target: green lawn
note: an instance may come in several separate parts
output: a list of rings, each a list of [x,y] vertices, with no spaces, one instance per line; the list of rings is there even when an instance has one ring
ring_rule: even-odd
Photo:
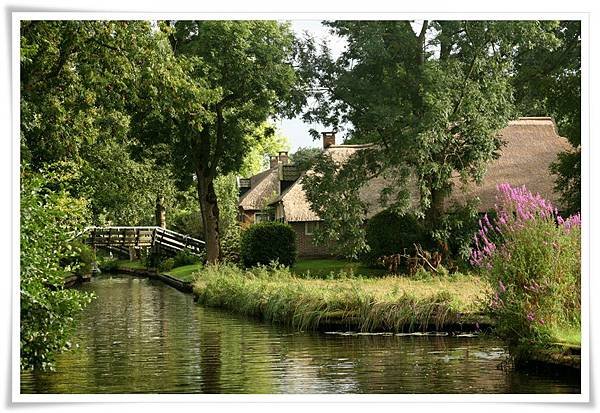
[[[551,334],[555,340],[555,343],[560,344],[567,346],[574,347],[581,347],[581,329],[573,327],[565,327],[565,328],[553,330]]]
[[[200,270],[202,264],[191,264],[193,265],[188,265],[174,268],[167,272],[162,272],[183,281],[191,282],[194,278],[192,274]],[[138,269],[146,269],[144,262],[140,261],[119,260],[115,262],[119,268]]]
[[[116,260],[116,265],[121,268],[140,269],[145,269],[145,263],[139,260],[134,261],[126,260]]]
[[[309,278],[335,278],[340,272],[351,273],[356,276],[382,276],[386,274],[385,269],[375,269],[366,267],[361,263],[335,259],[299,259],[291,269],[292,273],[299,275],[303,275]],[[199,263],[175,268],[165,273],[183,281],[193,281],[192,274],[200,269]],[[117,263],[118,267],[136,269],[145,269],[145,264],[141,261],[118,260]]]
[[[202,268],[202,264],[193,264],[174,268],[173,269],[164,273],[169,275],[182,281],[190,282],[194,280],[193,274],[197,272]]]
[[[382,276],[386,274],[385,269],[380,269],[368,268],[361,263],[335,259],[299,259],[291,269],[292,272],[298,275],[306,275],[310,272],[310,276],[317,278],[325,278],[329,276],[333,273],[334,276],[342,272],[350,273],[351,271],[353,275],[370,276]]]

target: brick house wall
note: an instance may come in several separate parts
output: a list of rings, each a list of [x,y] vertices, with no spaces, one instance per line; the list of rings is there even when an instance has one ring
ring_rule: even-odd
[[[238,220],[240,223],[242,227],[246,227],[254,223],[255,219],[254,216],[256,211],[250,210],[244,210],[244,209],[240,207],[238,211]]]
[[[296,233],[297,239],[298,256],[303,257],[323,257],[330,256],[331,254],[326,246],[316,246],[313,241],[313,236],[305,234],[305,222],[290,222],[290,224]]]

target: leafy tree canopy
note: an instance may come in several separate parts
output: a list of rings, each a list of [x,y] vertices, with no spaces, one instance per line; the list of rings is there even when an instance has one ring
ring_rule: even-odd
[[[553,173],[557,175],[555,190],[562,195],[562,200],[568,215],[580,211],[581,195],[581,155],[579,146],[581,142],[581,23],[577,21],[561,21],[552,31],[557,40],[554,44],[546,45],[538,44],[520,50],[516,60],[516,75],[514,79],[516,104],[519,112],[527,116],[552,116],[556,121],[559,134],[567,138],[573,146],[572,150],[560,154],[558,159],[552,166]]]
[[[521,49],[541,46],[554,47],[560,43],[554,31],[559,22],[543,21],[427,21],[417,24],[406,21],[335,21],[326,23],[332,31],[347,41],[347,49],[335,60],[326,48],[319,49],[309,40],[303,58],[305,70],[314,70],[313,98],[318,103],[303,114],[306,121],[322,123],[339,131],[346,122],[353,126],[344,133],[348,143],[375,143],[370,155],[357,156],[343,167],[351,171],[360,166],[367,173],[359,174],[348,173],[322,174],[324,179],[331,175],[331,182],[322,184],[341,191],[356,190],[374,176],[385,174],[390,184],[380,193],[387,205],[404,212],[415,206],[420,217],[425,217],[430,228],[434,228],[442,217],[445,200],[452,190],[452,175],[457,172],[463,181],[482,181],[487,163],[498,156],[502,143],[497,134],[515,114],[513,78],[516,70],[516,59]],[[331,218],[345,223],[326,222],[326,226],[337,226],[354,238],[362,219],[353,214],[341,214],[338,219],[332,211]],[[315,192],[307,191],[314,210],[340,209],[343,196],[337,196],[329,204]],[[411,185],[419,193],[417,205],[411,204]],[[318,185],[316,175],[307,185]],[[351,182],[341,182],[345,175]],[[358,203],[355,211],[361,210]]]
[[[259,128],[267,119],[281,113],[291,113],[303,102],[299,80],[292,64],[295,52],[295,39],[288,25],[272,21],[179,21],[160,23],[161,29],[168,37],[172,50],[185,74],[181,78],[181,86],[168,93],[159,108],[148,107],[144,131],[144,142],[154,145],[146,150],[155,151],[157,146],[165,145],[172,164],[179,173],[180,182],[186,186],[195,181],[205,232],[209,262],[219,260],[219,205],[213,182],[217,176],[239,171],[250,149],[259,138],[273,134],[271,128]]]

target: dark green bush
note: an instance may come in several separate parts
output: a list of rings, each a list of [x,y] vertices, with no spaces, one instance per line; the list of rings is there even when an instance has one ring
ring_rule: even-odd
[[[431,242],[423,226],[414,215],[408,214],[401,216],[393,211],[385,210],[372,217],[368,222],[366,228],[366,241],[370,248],[369,252],[363,257],[363,261],[369,265],[377,265],[377,259],[383,256],[401,253],[414,254],[414,244],[418,244],[427,249],[430,247]]]
[[[104,273],[109,273],[116,272],[118,268],[118,260],[107,257],[103,257],[98,263],[100,271]]]
[[[147,255],[146,255],[144,259],[145,267],[148,268],[154,268],[152,269],[158,268],[161,263],[169,257],[163,253],[154,251],[149,251]]]
[[[468,265],[468,260],[470,256],[473,243],[473,234],[477,231],[478,215],[476,203],[465,205],[461,205],[455,204],[450,207],[432,233],[432,238],[439,243],[445,243],[448,247],[448,251],[453,259],[458,259],[461,265]],[[491,218],[496,213],[491,212],[487,214]]]
[[[173,268],[178,267],[199,263],[202,259],[198,256],[193,254],[187,249],[183,249],[176,254],[173,260],[174,260],[173,264]]]
[[[267,265],[274,261],[286,266],[292,266],[295,262],[297,253],[296,238],[295,232],[290,225],[278,222],[265,222],[257,224],[251,226],[242,233],[240,244],[240,248],[241,260],[246,267],[251,267],[260,264]]]
[[[236,226],[235,228],[231,228],[226,231],[221,238],[221,248],[222,260],[233,263],[239,263],[240,259],[240,247],[241,229]]]
[[[96,254],[90,246],[78,240],[74,240],[69,243],[71,253],[68,257],[61,259],[61,265],[66,268],[71,268],[73,272],[78,275],[90,274],[92,269],[92,263],[96,261]]]
[[[167,272],[174,268],[175,261],[174,258],[168,258],[158,264],[158,270],[161,272]]]

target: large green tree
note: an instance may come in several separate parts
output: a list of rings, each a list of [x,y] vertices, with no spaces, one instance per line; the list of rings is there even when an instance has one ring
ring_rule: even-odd
[[[581,153],[580,149],[581,137],[581,21],[562,21],[548,29],[557,41],[547,43],[536,43],[520,49],[515,60],[516,74],[513,81],[517,108],[520,114],[527,116],[552,116],[556,121],[559,134],[567,138],[572,146],[572,150],[561,153],[551,169],[557,176],[555,189],[562,195],[562,202],[567,213],[573,213],[580,210],[581,196]]]
[[[322,166],[323,173],[308,177],[307,184],[315,189],[306,191],[314,209],[322,215],[331,217],[330,225],[348,233],[346,238],[332,230],[328,238],[356,239],[361,220],[352,213],[337,215],[327,212],[339,207],[343,199],[352,199],[356,205],[351,211],[365,210],[355,192],[373,176],[384,175],[390,184],[380,192],[384,203],[402,212],[410,207],[410,186],[418,191],[418,211],[433,231],[443,218],[445,201],[453,188],[452,175],[457,172],[463,181],[482,181],[487,164],[498,155],[502,143],[497,133],[514,114],[512,79],[516,54],[522,46],[556,42],[555,35],[546,27],[553,27],[556,22],[468,21],[426,21],[417,23],[406,21],[336,21],[326,23],[334,33],[346,40],[348,46],[339,57],[334,59],[328,50],[309,46],[303,57],[306,71],[313,69],[316,81],[313,86],[316,105],[303,116],[308,121],[319,121],[339,131],[348,123],[351,127],[344,137],[351,143],[376,143],[375,147],[347,163],[341,169],[354,170],[360,168],[367,173],[334,172],[332,167]],[[342,190],[337,202],[328,202],[318,194],[324,188]],[[323,232],[327,232],[327,221]]]
[[[68,332],[72,329],[74,317],[90,297],[62,287],[64,274],[75,269],[68,264],[76,258],[70,240],[91,222],[126,224],[142,223],[153,214],[153,201],[158,190],[163,191],[170,185],[169,169],[159,169],[155,161],[158,157],[140,158],[136,144],[139,138],[134,123],[140,122],[149,96],[161,87],[172,91],[183,70],[177,65],[170,64],[174,57],[166,39],[147,22],[103,21],[22,21],[21,26],[20,71],[21,145],[21,270],[20,274],[21,302],[21,362],[23,368],[51,367],[53,355],[68,345]],[[176,73],[159,79],[144,75],[149,72]]]
[[[196,186],[207,247],[207,258],[210,263],[220,260],[219,204],[215,188],[215,178],[239,170],[247,154],[258,140],[268,133],[257,134],[258,127],[270,117],[282,112],[289,113],[294,109],[293,103],[303,101],[298,86],[298,78],[293,66],[294,49],[294,37],[288,25],[272,21],[178,21],[161,24],[162,30],[167,33],[172,50],[181,66],[185,68],[187,76],[175,93],[166,91],[163,95],[164,105],[160,113],[152,108],[143,133],[156,144],[165,144],[170,150],[171,162],[180,173],[180,182],[185,185],[193,182]]]
[[[137,125],[145,114],[140,111],[152,100],[153,92],[174,84],[173,76],[164,76],[159,79],[147,75],[149,70],[159,73],[176,72],[177,66],[170,64],[174,57],[163,35],[152,29],[152,23],[141,21],[23,21],[21,27],[21,157],[33,170],[50,169],[72,178],[65,187],[73,196],[89,198],[93,221],[98,224],[134,225],[151,223],[157,191],[172,195],[174,187],[169,169],[155,163],[156,156],[142,157],[136,147],[139,138]]]

